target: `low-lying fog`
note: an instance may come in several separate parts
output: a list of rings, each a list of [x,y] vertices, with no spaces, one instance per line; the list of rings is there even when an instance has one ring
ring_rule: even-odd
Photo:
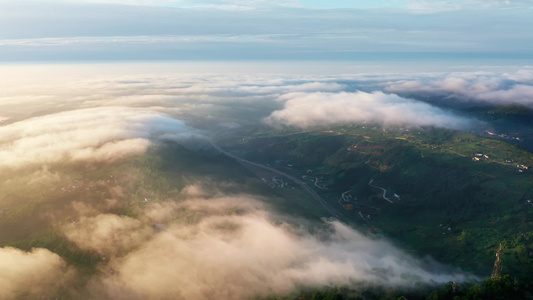
[[[27,190],[37,187],[52,187],[65,176],[60,169],[50,170],[57,164],[83,165],[98,164],[98,168],[111,168],[113,163],[134,155],[142,154],[160,141],[180,142],[193,139],[206,139],[228,122],[244,125],[262,124],[272,126],[286,125],[304,128],[362,122],[371,122],[389,126],[429,126],[468,130],[482,122],[433,103],[420,101],[406,96],[416,94],[437,96],[476,105],[519,104],[533,109],[533,72],[529,69],[511,73],[492,73],[372,74],[323,76],[237,74],[131,73],[100,76],[51,78],[53,71],[45,71],[42,80],[20,78],[0,87],[0,169],[5,187],[0,194],[1,222],[14,222],[16,209],[2,210],[3,206],[18,201],[22,207],[35,199],[17,196],[20,191],[7,188],[10,182],[24,182]],[[103,265],[92,273],[83,272],[50,249],[36,248],[28,252],[8,246],[10,242],[1,237],[0,260],[0,289],[4,298],[52,296],[60,291],[76,298],[230,299],[245,299],[256,295],[285,294],[298,287],[361,283],[386,286],[411,286],[418,282],[441,282],[466,280],[474,277],[459,271],[453,271],[427,258],[421,259],[407,254],[383,239],[370,238],[337,221],[326,222],[320,232],[311,232],[304,227],[273,221],[275,213],[262,202],[264,196],[241,193],[226,193],[216,187],[220,182],[210,185],[193,178],[185,188],[179,188],[159,201],[148,202],[136,215],[126,216],[109,212],[119,201],[128,201],[126,186],[115,187],[112,193],[106,194],[105,205],[96,205],[79,194],[68,199],[66,206],[52,209],[76,211],[79,218],[71,222],[56,217],[47,219],[56,236],[65,239],[80,251],[97,254]],[[54,201],[46,196],[35,193],[40,202]]]

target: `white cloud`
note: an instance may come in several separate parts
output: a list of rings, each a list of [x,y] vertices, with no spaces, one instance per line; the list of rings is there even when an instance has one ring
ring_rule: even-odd
[[[431,13],[442,11],[455,11],[467,9],[502,9],[531,8],[532,6],[531,2],[524,0],[463,0],[459,1],[453,0],[400,0],[397,2],[402,2],[406,4],[406,8],[410,9],[416,12]]]
[[[533,84],[533,72],[528,70],[520,70],[513,73],[506,73],[502,75],[502,77],[521,83],[529,84]]]
[[[435,126],[460,129],[470,124],[468,120],[426,103],[379,92],[351,92],[361,86],[368,90],[387,86],[384,90],[394,93],[440,93],[445,96],[473,94],[485,101],[507,98],[515,102],[522,98],[527,103],[531,88],[525,83],[506,90],[502,86],[503,79],[496,80],[487,74],[459,73],[445,77],[433,74],[414,74],[411,80],[402,80],[405,76],[390,74],[382,76],[369,75],[337,76],[251,75],[242,74],[222,75],[211,74],[203,75],[169,73],[156,75],[149,73],[131,76],[101,77],[64,83],[10,85],[4,88],[4,97],[0,99],[0,110],[4,111],[5,125],[0,128],[0,156],[5,158],[1,164],[6,165],[35,162],[43,163],[57,161],[63,156],[76,161],[93,160],[108,161],[130,154],[143,152],[154,139],[190,134],[190,129],[176,118],[207,128],[205,121],[252,122],[265,118],[272,124],[283,124],[303,127],[364,122],[374,122],[387,125]],[[519,76],[522,81],[529,80],[528,73],[520,72],[506,77]]]
[[[17,122],[0,127],[0,166],[18,166],[26,164],[41,164],[52,163],[66,160],[79,161],[110,161],[130,155],[144,152],[153,140],[162,138],[167,139],[177,139],[194,135],[182,122],[160,113],[139,109],[120,107],[105,107],[101,108],[82,109],[50,114]]]
[[[58,1],[71,2],[102,3],[106,3],[126,5],[162,6],[173,7],[211,7],[232,8],[236,9],[241,8],[255,9],[276,6],[300,6],[297,0],[284,0],[286,1],[278,0],[80,0],[56,0]]]
[[[115,275],[94,278],[87,287],[92,297],[111,298],[118,294],[131,299],[145,298],[200,299],[248,299],[252,296],[274,294],[288,294],[299,286],[322,286],[358,283],[389,286],[410,286],[420,282],[436,282],[459,281],[471,278],[466,273],[448,273],[435,263],[429,271],[429,265],[402,252],[384,240],[368,238],[343,224],[334,221],[322,234],[313,235],[287,224],[276,224],[269,220],[270,216],[251,196],[220,196],[211,198],[200,196],[206,194],[195,187],[182,194],[187,198],[177,202],[161,203],[148,206],[136,220],[130,218],[106,215],[98,215],[89,222],[80,222],[78,234],[73,235],[67,229],[67,236],[83,249],[104,250],[103,255],[110,255],[109,267],[115,271]],[[115,256],[116,249],[124,249],[132,245],[136,246],[125,256]],[[156,230],[152,226],[155,222],[161,223]]]
[[[518,104],[533,108],[533,72],[525,70],[521,70],[513,73],[493,74],[460,73],[443,75],[425,79],[401,80],[389,83],[385,90],[396,93],[404,93],[412,95],[432,95],[444,97],[454,97],[467,103],[509,105],[510,104]]]
[[[151,232],[150,228],[145,227],[140,221],[124,216],[121,217],[113,214],[100,214],[94,217],[82,216],[78,222],[66,225],[63,229],[67,238],[75,242],[76,245],[82,249],[88,249],[100,253],[104,253],[108,255],[114,255],[119,251],[127,251],[134,247],[138,246],[148,237]]]
[[[34,249],[30,252],[26,252],[13,248],[6,247],[0,249],[0,263],[2,267],[0,270],[0,299],[40,298],[44,296],[50,296],[57,292],[61,287],[65,287],[68,283],[68,281],[73,275],[72,271],[68,269],[64,260],[56,254],[44,249]]]
[[[388,125],[434,126],[461,129],[469,125],[469,120],[429,104],[406,98],[411,97],[439,96],[444,102],[453,97],[455,103],[486,104],[520,104],[533,107],[533,76],[531,70],[503,73],[487,73],[413,74],[409,75],[387,74],[380,76],[360,74],[337,76],[253,75],[242,74],[222,75],[211,74],[203,75],[177,74],[167,70],[165,75],[133,69],[125,69],[128,73],[137,75],[106,77],[94,74],[83,80],[48,84],[22,83],[2,86],[3,95],[0,99],[0,109],[3,121],[0,125],[0,166],[14,166],[31,163],[52,163],[65,158],[74,161],[108,161],[136,153],[142,153],[155,139],[176,138],[193,134],[178,118],[199,126],[218,120],[237,123],[252,122],[265,118],[272,124],[283,124],[304,127],[363,122],[373,122]],[[391,93],[375,92],[353,92],[360,87],[369,90],[381,90]]]
[[[381,92],[366,93],[362,92],[349,93],[345,92],[338,93],[289,93],[280,97],[280,101],[284,102],[284,108],[273,112],[266,120],[269,124],[282,124],[301,127],[324,126],[338,124],[349,124],[361,122],[373,122],[388,125],[434,126],[452,128],[462,128],[470,122],[466,119],[462,118],[438,108],[418,101],[406,99],[393,94],[385,94]]]

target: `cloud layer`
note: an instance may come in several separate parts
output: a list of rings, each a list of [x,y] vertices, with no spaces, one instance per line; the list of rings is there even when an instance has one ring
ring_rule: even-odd
[[[64,260],[56,254],[44,249],[34,249],[30,252],[25,252],[15,248],[0,248],[0,263],[2,267],[0,271],[0,288],[1,292],[0,299],[39,298],[52,295],[57,292],[59,288],[65,287],[73,274],[68,268]]]
[[[468,124],[467,120],[428,104],[403,98],[393,94],[386,94],[379,92],[367,93],[363,92],[349,93],[342,92],[340,93],[292,93],[281,96],[279,100],[284,102],[284,108],[273,112],[266,120],[269,124],[282,124],[299,127],[308,127],[369,122],[387,125],[433,126],[459,129],[464,127]]]
[[[457,129],[467,129],[478,122],[453,112],[453,107],[518,104],[533,108],[533,73],[527,68],[513,72],[430,73],[416,74],[362,74],[330,76],[260,75],[232,74],[228,75],[152,74],[104,78],[98,75],[92,79],[42,85],[37,83],[5,86],[0,101],[0,157],[2,166],[17,166],[34,163],[38,164],[55,162],[65,159],[72,161],[110,161],[131,154],[142,153],[154,141],[160,139],[178,139],[199,134],[190,126],[215,131],[220,122],[234,122],[244,124],[258,124],[262,119],[273,125],[288,125],[300,127],[324,126],[362,122],[369,122],[387,125],[433,126]]]
[[[435,92],[439,89],[448,95],[460,87],[461,83],[450,80],[438,86],[419,81],[417,74],[411,81],[397,74],[386,74],[379,76],[362,74],[358,75],[326,76],[264,75],[251,76],[242,74],[197,76],[188,74],[178,75],[173,74],[156,76],[152,74],[144,76],[129,76],[107,79],[82,80],[66,85],[57,91],[49,86],[24,86],[23,91],[7,86],[4,99],[0,99],[0,108],[13,114],[3,114],[4,122],[41,114],[58,109],[65,112],[81,108],[102,110],[94,112],[103,115],[103,120],[117,123],[119,128],[125,127],[121,134],[143,139],[148,135],[159,135],[161,130],[150,127],[169,116],[180,119],[200,127],[217,120],[244,122],[256,122],[267,117],[270,124],[279,123],[304,127],[319,125],[342,124],[367,121],[391,125],[402,124],[421,126],[435,126],[451,128],[462,128],[471,121],[432,105],[394,95],[396,92],[403,95],[409,91],[414,93]],[[103,111],[103,106],[108,110],[121,110],[117,107],[130,107],[116,116],[114,121],[104,115],[115,113]],[[35,107],[38,102],[42,109],[34,112],[19,107]],[[528,88],[517,87],[512,91],[528,94]],[[491,97],[497,97],[495,93],[506,93],[505,89],[496,89]],[[181,130],[182,125],[176,124],[171,130]],[[147,110],[143,117],[133,115]],[[137,130],[133,124],[137,124],[145,129]],[[468,86],[461,89],[466,92],[472,89]],[[527,79],[527,74],[515,74]],[[113,131],[102,128],[108,135]],[[30,122],[46,122],[43,120],[33,120]],[[143,118],[138,123],[134,118]],[[142,132],[132,135],[131,131]],[[64,118],[69,116],[56,116]]]
[[[190,131],[182,122],[156,112],[122,107],[106,107],[102,108],[82,109],[50,114],[13,123],[0,128],[0,166],[17,166],[25,164],[43,164],[67,160],[78,161],[111,161],[132,154],[136,154],[144,152],[153,140],[161,138],[174,139],[191,135]]]
[[[0,205],[14,207],[36,195],[47,198],[40,207],[58,206],[59,212],[44,212],[38,216],[52,219],[61,236],[69,241],[74,249],[100,258],[96,271],[74,294],[94,299],[114,299],[121,297],[132,299],[157,298],[186,299],[246,299],[256,295],[285,294],[297,287],[360,283],[390,286],[408,286],[416,282],[460,281],[471,278],[467,274],[449,271],[430,260],[420,260],[404,253],[385,240],[370,238],[338,222],[329,222],[317,233],[281,221],[252,195],[225,194],[211,186],[193,184],[179,191],[177,187],[155,201],[138,199],[130,176],[142,176],[133,172],[114,181],[105,171],[97,170],[98,174],[78,176],[86,162],[100,162],[102,167],[133,154],[141,154],[159,140],[181,141],[192,136],[199,136],[197,128],[216,133],[225,127],[221,124],[261,125],[264,120],[273,125],[281,124],[304,127],[371,122],[387,125],[436,126],[461,129],[472,121],[430,104],[394,94],[434,95],[453,96],[459,101],[480,103],[489,99],[495,103],[516,103],[518,97],[504,96],[510,91],[523,93],[522,103],[527,104],[533,77],[529,71],[511,73],[415,74],[360,74],[336,76],[229,74],[190,75],[172,72],[111,77],[95,76],[89,79],[43,83],[38,80],[1,86],[0,165],[7,179],[3,186],[28,186],[24,193],[8,188],[0,196]],[[15,297],[53,295],[73,274],[61,258],[48,250],[38,249],[28,253],[4,247],[0,252],[0,261],[16,262],[0,272],[0,286]],[[64,162],[81,163],[80,169],[63,173],[55,164]],[[126,216],[113,213],[133,202],[138,210]],[[24,290],[28,275],[34,268],[32,290]],[[140,193],[150,194],[149,180],[144,181]],[[24,266],[21,277],[13,273],[20,264]],[[22,166],[34,166],[28,170],[14,169]]]
[[[64,228],[67,236],[83,249],[102,251],[109,259],[108,270],[113,270],[112,274],[93,279],[89,284],[88,289],[93,297],[104,298],[113,298],[119,295],[132,299],[152,298],[193,299],[247,299],[254,296],[271,294],[286,295],[299,286],[329,286],[356,283],[391,286],[410,286],[420,282],[440,282],[465,280],[472,277],[462,273],[449,273],[436,263],[419,261],[397,249],[386,241],[371,239],[340,223],[333,222],[320,234],[311,234],[302,229],[272,222],[269,215],[253,197],[245,195],[207,197],[186,197],[180,201],[155,204],[148,207],[138,219],[101,214]],[[129,250],[126,255],[120,256],[125,250]]]
[[[400,80],[395,82],[391,82],[385,89],[390,92],[422,96],[437,96],[443,98],[455,99],[466,104],[483,105],[511,105],[516,104],[533,108],[533,72],[526,70],[522,70],[517,72],[500,74],[486,73],[477,74],[475,73],[460,73],[444,74],[440,76],[410,80]]]

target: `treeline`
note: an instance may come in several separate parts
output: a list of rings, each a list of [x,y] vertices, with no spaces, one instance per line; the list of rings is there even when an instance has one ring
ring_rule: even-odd
[[[349,287],[335,287],[318,289],[299,292],[289,296],[264,296],[253,298],[253,300],[369,300],[373,299],[386,300],[492,300],[525,299],[533,299],[533,285],[525,285],[513,279],[508,275],[504,275],[501,279],[495,280],[491,279],[487,279],[480,282],[452,283],[452,282],[444,284],[436,288],[429,286],[422,286],[416,289],[389,288],[377,287],[367,287],[354,289]]]

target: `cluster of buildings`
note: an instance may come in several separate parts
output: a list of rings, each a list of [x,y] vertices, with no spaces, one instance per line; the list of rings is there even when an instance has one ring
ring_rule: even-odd
[[[481,153],[475,153],[473,157],[472,158],[473,161],[477,161],[486,160],[490,158],[488,155]],[[524,171],[529,169],[529,167],[525,165],[521,164],[517,164],[516,167],[518,168],[518,172],[522,173]],[[514,163],[514,160],[510,159],[506,159],[505,162],[508,163]]]
[[[528,170],[529,168],[528,166],[521,164],[517,164],[516,167],[518,168],[518,172],[523,172],[524,170]]]
[[[481,153],[475,153],[472,159],[473,161],[477,161],[489,159],[490,157],[488,155]]]
[[[518,137],[514,136],[509,136],[504,134],[500,134],[487,130],[485,131],[488,135],[493,136],[497,136],[504,139],[511,139],[515,140],[520,141],[522,140]]]

